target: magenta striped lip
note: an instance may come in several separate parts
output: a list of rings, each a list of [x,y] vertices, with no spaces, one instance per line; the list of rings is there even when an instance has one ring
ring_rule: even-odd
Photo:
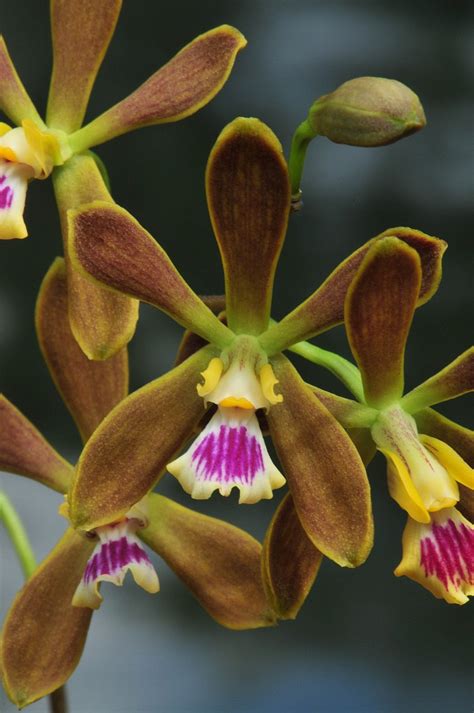
[[[88,563],[84,572],[83,580],[86,584],[96,580],[105,575],[115,575],[132,563],[145,563],[152,566],[150,561],[146,553],[137,542],[130,542],[125,535],[117,539],[101,543],[100,548],[91,558]]]
[[[0,210],[5,209],[9,209],[11,206],[13,201],[14,193],[13,189],[8,185],[0,190]],[[0,177],[0,185],[3,185],[7,177],[4,175]]]
[[[250,434],[245,426],[234,427],[221,424],[217,432],[212,431],[205,436],[192,453],[192,460],[196,470],[196,474],[203,479],[227,483],[236,480],[248,484],[252,484],[256,475],[264,470],[264,463],[261,445],[256,437]]]
[[[458,588],[462,582],[474,583],[474,531],[462,523],[457,524],[451,519],[443,525],[434,523],[431,528],[432,536],[422,538],[420,543],[421,551],[421,558],[420,562],[424,569],[425,576],[434,576],[448,589],[450,585]]]

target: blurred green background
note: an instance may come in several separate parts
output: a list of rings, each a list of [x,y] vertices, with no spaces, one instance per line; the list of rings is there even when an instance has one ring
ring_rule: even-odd
[[[320,138],[310,147],[304,179],[304,210],[292,217],[276,283],[273,315],[279,318],[314,289],[340,260],[369,238],[391,226],[408,225],[448,240],[443,282],[436,296],[416,314],[407,354],[407,388],[419,383],[470,345],[472,317],[472,215],[473,15],[471,2],[299,0],[179,1],[126,0],[117,30],[96,84],[88,114],[91,118],[126,95],[196,35],[224,22],[237,26],[250,42],[239,56],[228,84],[211,104],[189,120],[139,131],[98,148],[108,167],[114,196],[157,238],[198,293],[222,293],[223,278],[206,208],[203,177],[207,156],[221,128],[237,115],[256,116],[270,125],[288,150],[292,133],[314,99],[354,76],[375,75],[401,79],[421,96],[429,123],[423,132],[386,148],[360,149],[338,146]],[[391,571],[399,563],[404,515],[388,497],[381,457],[370,466],[376,522],[376,543],[372,556],[361,570],[343,571],[327,561],[297,621],[269,630],[236,633],[217,627],[165,565],[155,557],[163,590],[152,598],[128,582],[122,590],[104,585],[105,603],[94,619],[83,659],[69,686],[72,713],[288,713],[306,711],[318,713],[464,713],[472,710],[472,618],[467,607],[447,606],[407,579],[394,578]],[[33,329],[33,311],[38,287],[53,258],[61,252],[59,228],[50,182],[35,182],[29,190],[26,216],[31,238],[0,245],[0,388],[66,456],[77,458],[79,439],[41,360]],[[40,111],[45,107],[51,59],[47,0],[0,1],[0,26],[18,70]],[[159,312],[143,305],[137,334],[130,348],[133,389],[170,368],[181,330]],[[36,484],[15,476],[2,475],[2,486],[25,519],[38,559],[44,557],[65,527],[56,512],[60,498]],[[231,520],[262,537],[280,494],[271,502],[238,507],[234,497],[192,504],[169,475],[158,488],[186,504]],[[0,605],[2,617],[23,579],[4,534],[0,532]],[[343,389],[326,372],[296,360],[308,380],[343,394]],[[473,427],[468,397],[442,407],[443,413]],[[342,327],[318,338],[319,345],[349,354]],[[0,711],[15,710],[0,692]],[[47,711],[46,701],[32,706],[33,713]]]

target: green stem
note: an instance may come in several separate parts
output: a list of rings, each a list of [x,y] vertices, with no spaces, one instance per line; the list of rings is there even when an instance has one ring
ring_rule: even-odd
[[[306,154],[307,149],[310,142],[316,135],[310,127],[308,121],[304,120],[297,128],[293,136],[288,164],[292,197],[295,202],[299,198],[301,182]]]
[[[300,342],[288,348],[289,350],[301,356],[311,362],[327,369],[342,382],[360,403],[365,403],[362,381],[359,371],[355,365],[339,355],[306,342]]]

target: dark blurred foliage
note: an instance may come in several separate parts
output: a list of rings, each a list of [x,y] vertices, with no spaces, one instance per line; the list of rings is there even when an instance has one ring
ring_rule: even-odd
[[[353,76],[376,75],[399,79],[420,94],[429,123],[425,131],[384,149],[354,149],[318,140],[310,147],[304,179],[304,210],[292,217],[276,283],[273,316],[280,317],[310,293],[337,263],[367,239],[391,226],[408,225],[448,240],[443,281],[437,295],[416,314],[406,360],[407,387],[414,386],[466,349],[472,341],[472,215],[473,15],[471,2],[275,0],[165,3],[148,0],[127,0],[90,103],[90,119],[126,95],[194,36],[225,21],[237,26],[250,43],[238,58],[231,79],[212,104],[188,120],[132,133],[97,149],[109,169],[115,199],[135,216],[161,243],[198,293],[222,293],[223,278],[206,208],[203,177],[207,156],[221,128],[237,115],[256,116],[268,123],[288,150],[293,131],[315,98]],[[96,616],[84,658],[70,686],[74,713],[125,711],[254,713],[291,711],[399,713],[469,711],[472,694],[472,637],[468,636],[469,610],[437,601],[415,584],[390,574],[399,560],[404,516],[387,496],[382,459],[370,466],[376,521],[376,546],[368,563],[358,571],[343,571],[327,561],[298,621],[270,630],[235,634],[217,627],[159,562],[162,592],[155,600],[128,586],[122,591],[105,588],[106,604]],[[62,246],[50,181],[30,186],[27,203],[28,240],[1,244],[0,319],[0,389],[65,453],[77,457],[79,439],[42,363],[33,330],[33,308],[42,277]],[[45,109],[51,57],[47,1],[0,2],[0,25],[19,72],[39,109]],[[130,348],[133,389],[170,368],[181,332],[167,317],[144,305],[137,334]],[[64,526],[54,513],[59,498],[24,480],[4,475],[3,484],[26,520],[39,558],[47,552]],[[212,501],[190,505],[242,525],[261,537],[275,507],[274,501],[248,507],[215,497]],[[1,590],[3,612],[21,581],[18,567],[2,539]],[[305,378],[325,388],[345,393],[331,376],[297,358]],[[441,407],[444,413],[472,428],[468,397]],[[350,355],[342,327],[318,338],[319,345]],[[190,504],[169,475],[159,490]]]

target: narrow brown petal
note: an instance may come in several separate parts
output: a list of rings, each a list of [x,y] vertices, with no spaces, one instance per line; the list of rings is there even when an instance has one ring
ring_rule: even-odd
[[[122,134],[141,127],[180,120],[194,113],[211,101],[224,85],[230,74],[238,51],[246,45],[246,40],[238,30],[227,25],[222,25],[197,37],[164,66],[156,72],[132,94],[101,115],[76,134],[73,139],[74,144],[84,149],[104,142]]]
[[[369,405],[381,408],[402,396],[404,383],[404,360],[405,346],[417,301],[421,283],[421,263],[417,252],[397,238],[387,237],[376,243],[368,253],[347,293],[345,315],[346,329],[350,345],[361,372],[366,400]]]
[[[71,331],[68,313],[68,298],[66,268],[63,258],[57,258],[46,275],[41,286],[36,306],[36,327],[38,338],[42,352],[56,386],[75,421],[85,442],[109,411],[128,394],[128,356],[125,348],[106,361],[93,361],[88,359],[80,348]]]
[[[374,243],[388,236],[397,237],[418,252],[421,261],[422,275],[421,285],[417,305],[424,304],[435,293],[441,278],[441,260],[446,247],[446,242],[409,228],[392,228],[366,243],[337,266],[322,285],[305,301],[297,307],[280,322],[272,326],[260,339],[263,347],[271,354],[279,352],[296,343],[310,338],[342,322],[344,318],[344,305],[347,291],[356,273],[367,253]]]
[[[83,352],[91,359],[108,359],[122,349],[133,336],[138,318],[138,302],[125,296],[113,292],[83,276],[72,266],[69,255],[70,237],[66,218],[68,210],[97,199],[113,202],[95,162],[90,155],[74,156],[62,167],[55,170],[53,177],[56,198],[60,214],[68,281],[69,317],[72,331]]]
[[[95,79],[113,34],[122,4],[120,0],[51,0],[50,9],[53,52],[53,65],[47,111],[47,122],[50,127],[57,128],[70,133],[79,128],[83,120],[89,98]]]
[[[471,347],[440,371],[407,394],[403,399],[401,403],[404,409],[413,412],[429,406],[449,400],[470,392],[474,390],[474,347]]]
[[[197,395],[196,385],[200,380],[200,374],[217,353],[209,345],[163,376],[136,391],[118,405],[104,420],[87,443],[79,461],[70,496],[70,517],[77,528],[89,529],[120,519],[128,510],[151,490],[167,465],[181,448],[204,413],[203,399]]]
[[[309,592],[319,571],[323,556],[308,537],[299,520],[291,495],[287,494],[276,511],[267,531],[264,542],[262,559],[264,580],[267,588],[269,598],[279,619],[295,619]]]
[[[163,249],[152,237],[128,212],[116,205],[101,201],[96,201],[69,213],[69,222],[71,257],[75,268],[114,289],[152,304],[171,316],[180,324],[222,347],[227,346],[232,340],[232,333],[211,312],[183,279]]]
[[[268,326],[274,277],[278,260],[285,236],[290,206],[290,188],[287,168],[280,143],[271,130],[257,119],[238,118],[229,124],[221,133],[209,157],[206,175],[206,187],[209,210],[225,273],[227,316],[229,327],[236,332],[259,334]]]
[[[53,550],[34,573],[16,597],[6,618],[2,633],[0,655],[3,672],[3,682],[7,693],[14,704],[21,708],[50,693],[65,683],[77,666],[84,646],[91,618],[92,609],[72,607],[71,600],[95,543],[69,529]]]
[[[61,493],[67,492],[73,473],[73,467],[58,454],[33,425],[5,396],[0,395],[0,470],[18,474],[34,479]]]
[[[354,567],[366,560],[372,546],[373,528],[369,483],[362,462],[354,445],[342,427],[310,390],[288,360],[282,355],[271,359],[284,401],[271,408],[268,417],[271,434],[284,469],[300,521],[312,543],[324,554],[340,565]]]
[[[221,624],[232,629],[250,629],[275,624],[275,618],[266,599],[260,567],[261,545],[246,532],[221,520],[203,515],[175,503],[167,498],[152,493],[148,500],[150,525],[139,533],[140,537],[161,556],[182,580],[210,615]]]
[[[453,448],[471,467],[474,467],[474,431],[458,424],[452,421],[431,408],[425,408],[414,415],[420,433],[430,435],[443,441]],[[458,484],[461,495],[461,499],[457,507],[470,521],[474,523],[474,491],[461,484]]]
[[[20,79],[10,56],[3,37],[0,35],[0,110],[8,116],[16,125],[20,125],[24,119],[29,119],[43,127],[44,124],[26,91],[24,86]]]

